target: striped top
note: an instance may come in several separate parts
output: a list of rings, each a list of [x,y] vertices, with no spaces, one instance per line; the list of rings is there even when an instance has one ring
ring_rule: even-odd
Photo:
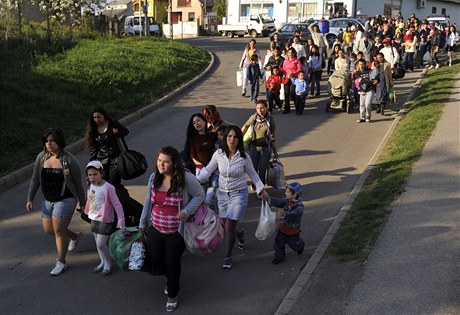
[[[246,174],[250,177],[251,181],[256,185],[256,190],[258,194],[263,190],[264,186],[254,168],[249,155],[244,158],[241,156],[239,150],[230,160],[222,149],[218,149],[213,155],[210,162],[202,170],[197,177],[198,181],[205,182],[216,169],[218,169],[220,174],[219,177],[219,190],[225,192],[231,192],[247,188]]]
[[[183,202],[183,195],[180,193],[173,193],[167,196],[167,192],[161,191],[154,191],[154,187],[152,186],[151,198],[151,202],[153,206],[151,214],[151,220],[152,224],[159,232],[168,234],[177,232],[179,227],[179,222],[176,217],[179,211],[179,204]]]

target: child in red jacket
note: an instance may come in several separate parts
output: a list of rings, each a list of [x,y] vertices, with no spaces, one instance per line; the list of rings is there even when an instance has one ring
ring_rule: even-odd
[[[270,77],[268,78],[266,82],[266,86],[268,90],[268,96],[267,96],[269,104],[269,112],[272,113],[273,107],[274,100],[277,106],[279,112],[280,111],[282,106],[280,98],[280,94],[281,84],[283,84],[283,78],[280,71],[278,66],[273,66],[272,68]]]

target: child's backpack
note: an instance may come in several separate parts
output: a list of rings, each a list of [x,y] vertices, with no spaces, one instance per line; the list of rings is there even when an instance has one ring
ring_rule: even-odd
[[[224,231],[222,222],[216,213],[212,210],[203,202],[195,213],[191,222],[186,222],[184,225],[184,238],[187,248],[191,253],[200,254],[209,254],[217,250],[223,241]]]

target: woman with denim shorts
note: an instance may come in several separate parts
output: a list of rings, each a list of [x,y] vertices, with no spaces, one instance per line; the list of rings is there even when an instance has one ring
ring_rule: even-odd
[[[232,250],[236,240],[237,234],[237,225],[238,221],[244,218],[248,202],[248,191],[246,179],[246,174],[248,175],[256,187],[256,192],[262,199],[266,200],[270,199],[268,193],[264,190],[264,186],[253,166],[252,162],[249,156],[245,153],[243,145],[243,135],[240,128],[234,125],[231,125],[226,128],[224,135],[225,140],[221,149],[217,150],[213,155],[210,162],[201,171],[197,178],[201,182],[205,182],[217,168],[219,171],[219,186],[217,196],[219,215],[224,222],[226,238],[226,251],[223,266],[224,271],[232,268]],[[243,235],[239,235],[240,240]]]
[[[42,137],[43,151],[39,153],[36,159],[29,189],[26,207],[28,211],[33,210],[33,198],[41,185],[43,195],[42,208],[42,222],[44,230],[47,234],[54,236],[58,255],[55,266],[50,273],[53,276],[57,276],[67,269],[66,256],[68,250],[71,251],[75,248],[82,235],[82,232],[72,232],[68,228],[78,200],[80,207],[85,207],[85,194],[82,182],[80,165],[75,157],[69,152],[64,149],[65,145],[64,135],[61,129],[57,128],[49,128],[44,133]]]

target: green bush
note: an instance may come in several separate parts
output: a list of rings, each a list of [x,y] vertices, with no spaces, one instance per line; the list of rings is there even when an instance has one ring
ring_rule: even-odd
[[[204,69],[209,62],[205,51],[179,42],[155,38],[133,38],[100,38],[93,40],[87,39],[65,43],[61,42],[50,47],[45,47],[32,43],[14,48],[0,47],[0,67],[2,71],[0,83],[2,109],[0,113],[0,131],[3,135],[0,141],[0,176],[31,162],[40,149],[40,138],[43,130],[51,126],[60,126],[65,132],[68,144],[84,136],[85,127],[90,110],[97,105],[105,107],[114,117],[118,118],[152,102],[191,78]]]

